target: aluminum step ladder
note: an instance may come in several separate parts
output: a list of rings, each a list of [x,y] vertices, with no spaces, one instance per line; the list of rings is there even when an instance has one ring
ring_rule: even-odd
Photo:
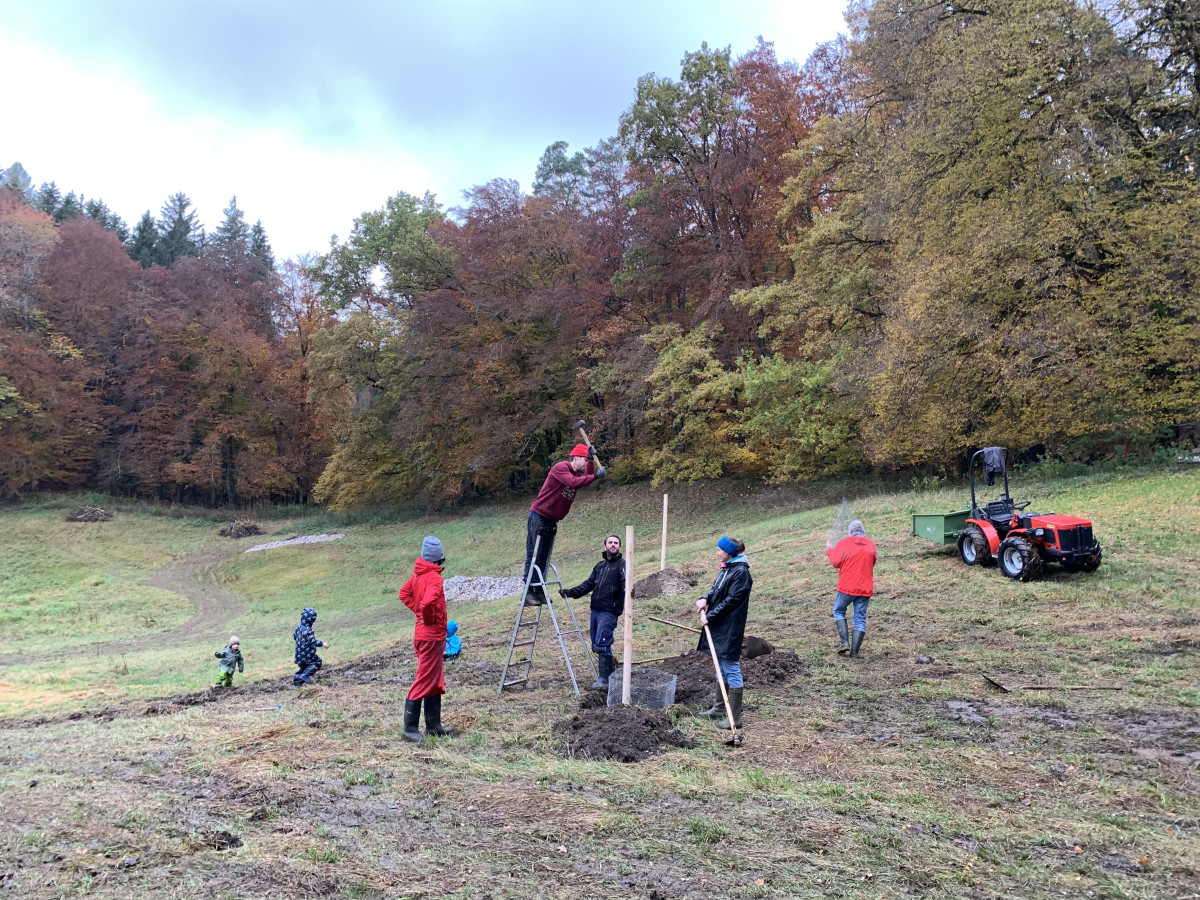
[[[541,540],[540,534],[535,540],[533,560],[526,578],[499,685],[498,692],[503,693],[505,688],[528,684],[536,641],[543,610],[547,610],[576,696],[581,693],[564,638],[576,634],[595,679],[599,677],[589,646],[579,625],[569,599],[564,597],[559,600],[565,604],[570,621],[570,629],[562,630],[548,586],[556,586],[555,594],[562,585],[556,567],[547,561],[553,577],[548,582],[536,562]],[[525,606],[531,588],[540,588],[545,599],[544,605]],[[519,658],[513,658],[519,651],[524,654]]]

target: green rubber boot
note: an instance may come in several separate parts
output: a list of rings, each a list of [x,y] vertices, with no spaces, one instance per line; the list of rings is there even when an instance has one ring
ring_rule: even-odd
[[[850,658],[856,659],[859,658],[859,653],[861,645],[865,636],[865,631],[854,630],[850,654]]]
[[[840,646],[837,652],[840,656],[849,653],[851,649],[849,639],[847,624],[845,619],[835,620],[835,624],[837,628],[840,639]]]
[[[726,714],[724,705],[719,688],[718,690],[714,705],[708,710],[698,713],[699,717],[714,719],[724,718]],[[726,684],[726,691],[730,690]]]
[[[730,688],[728,691],[729,702],[733,718],[734,727],[741,729],[742,721],[743,697],[743,688]],[[729,717],[725,716],[717,724],[718,729],[730,730]]]

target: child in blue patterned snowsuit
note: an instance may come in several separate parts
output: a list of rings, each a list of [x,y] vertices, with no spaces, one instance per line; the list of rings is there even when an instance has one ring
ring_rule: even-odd
[[[293,685],[312,684],[312,676],[322,667],[323,662],[316,652],[317,647],[328,649],[331,645],[315,638],[313,627],[318,614],[312,607],[306,607],[302,612],[299,626],[295,630],[293,636],[295,644],[295,660],[298,670],[293,679]]]

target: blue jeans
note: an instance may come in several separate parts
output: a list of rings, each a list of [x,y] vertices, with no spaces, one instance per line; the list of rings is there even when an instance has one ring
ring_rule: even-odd
[[[593,652],[600,656],[611,656],[614,639],[614,631],[618,621],[618,615],[609,612],[590,610],[590,633]]]
[[[527,535],[526,558],[523,571],[523,577],[528,577],[531,563],[534,562],[534,548],[537,536],[542,537],[537,553],[536,563],[541,573],[543,582],[548,576],[547,567],[554,542],[557,529],[557,523],[530,510],[527,521]],[[537,594],[544,593],[540,587],[535,588],[531,586],[530,593]]]
[[[854,611],[853,615],[854,631],[866,632],[866,620],[870,597],[852,596],[840,592],[836,592],[833,613],[833,620],[838,621],[844,621],[847,608],[853,603]]]
[[[744,684],[739,659],[729,659],[718,657],[718,661],[723,677],[728,688],[742,688]]]

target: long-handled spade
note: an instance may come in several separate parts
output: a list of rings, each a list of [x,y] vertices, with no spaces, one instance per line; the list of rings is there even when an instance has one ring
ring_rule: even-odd
[[[743,736],[737,729],[725,685],[718,658],[708,625],[704,624],[703,631],[714,665],[718,685],[732,733],[731,739],[725,742],[727,746],[739,747],[743,744]],[[655,617],[648,617],[649,619],[685,630],[700,633],[698,629],[667,620]]]

